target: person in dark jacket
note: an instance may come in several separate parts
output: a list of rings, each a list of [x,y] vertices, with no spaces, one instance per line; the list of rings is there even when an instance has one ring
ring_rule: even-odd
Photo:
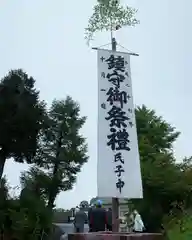
[[[107,229],[108,231],[112,231],[112,210],[110,207],[107,212]]]
[[[107,216],[106,212],[104,208],[102,208],[102,202],[101,200],[97,200],[96,204],[96,208],[93,208],[90,213],[90,220],[91,230],[92,232],[105,231],[107,223]]]
[[[92,232],[91,221],[91,214],[92,210],[94,207],[94,205],[90,205],[92,206],[88,209],[88,222],[89,228],[89,232]]]

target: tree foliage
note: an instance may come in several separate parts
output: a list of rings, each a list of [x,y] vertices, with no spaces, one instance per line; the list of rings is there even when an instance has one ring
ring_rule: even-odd
[[[51,233],[53,216],[54,201],[59,192],[71,189],[76,180],[77,173],[79,173],[83,164],[87,161],[87,146],[84,138],[79,132],[85,122],[86,118],[80,116],[80,109],[78,104],[69,97],[62,101],[54,101],[49,111],[45,107],[44,102],[39,100],[39,92],[34,88],[35,80],[21,70],[12,70],[6,77],[1,80],[0,87],[0,179],[0,239],[4,235],[5,239],[44,239],[45,235]],[[21,173],[21,182],[22,190],[19,198],[14,198],[10,196],[6,179],[2,178],[5,161],[11,157],[18,162],[34,163],[28,171]]]
[[[151,153],[168,153],[172,152],[173,148],[173,144],[178,137],[180,133],[174,130],[176,129],[161,118],[163,117],[158,117],[155,112],[154,110],[151,110],[147,108],[147,107],[143,105],[143,106],[137,108],[136,111],[136,117],[137,125],[138,133],[137,131],[140,149],[141,157],[145,156],[149,156],[147,154],[143,154],[142,150],[147,150],[147,152],[151,157]],[[147,149],[146,146],[150,147]]]
[[[191,171],[189,161],[185,161],[180,165],[177,164],[173,153],[173,143],[176,141],[179,134],[174,128],[160,117],[156,115],[155,111],[149,109],[145,106],[136,108],[136,116],[138,136],[139,147],[141,163],[142,178],[143,182],[144,196],[143,200],[133,200],[135,205],[141,213],[147,226],[150,231],[158,231],[166,214],[170,214],[171,211],[175,209],[175,203],[178,207],[178,203],[191,203],[189,197],[191,186],[189,175],[186,176],[187,171]]]
[[[31,191],[27,199],[23,198],[20,202],[20,199],[13,199],[9,194],[9,187],[5,178],[2,178],[0,192],[1,190],[0,207],[0,234],[3,234],[4,238],[1,239],[16,239],[20,240],[25,239],[38,239],[38,236],[40,236],[42,231],[40,230],[50,227],[50,215],[46,209],[44,203],[34,198],[33,199],[33,194]]]
[[[30,193],[31,198],[22,196],[22,199],[10,199],[6,200],[6,204],[0,208],[0,229],[6,239],[13,239],[17,240],[32,239],[36,240],[40,239],[44,239],[45,235],[47,229],[51,228],[52,220],[52,214],[48,208],[46,207],[45,203],[37,198],[33,197],[33,192]]]
[[[24,186],[31,182],[40,182],[39,187],[41,190],[41,194],[47,199],[49,207],[53,208],[56,197],[61,191],[65,191],[71,189],[76,180],[77,173],[79,173],[84,163],[87,162],[87,146],[85,142],[85,139],[79,132],[85,122],[86,118],[84,117],[80,117],[80,109],[78,104],[69,97],[68,97],[63,101],[53,101],[49,114],[49,127],[45,133],[41,137],[39,143],[39,148],[33,161],[42,169],[33,168],[22,176],[22,182]]]
[[[7,76],[2,79],[0,85],[0,180],[3,173],[4,166],[6,159],[13,158],[15,161],[20,162],[26,161],[27,163],[31,163],[32,159],[36,153],[38,135],[43,127],[45,126],[45,103],[39,100],[39,92],[34,88],[35,80],[31,77],[29,77],[26,73],[19,69],[10,71]]]
[[[93,10],[93,14],[89,19],[87,28],[85,30],[85,38],[89,44],[90,40],[92,40],[95,33],[99,31],[105,31],[103,30],[110,31],[116,30],[119,28],[125,26],[134,26],[140,22],[135,18],[135,14],[137,13],[137,10],[133,8],[127,6],[125,7],[121,5],[119,0],[97,0],[97,4],[94,6]]]
[[[51,181],[52,181],[51,174],[45,174],[45,171],[36,166],[33,166],[27,171],[22,172],[20,177],[21,187],[23,190],[23,194],[25,194],[25,191],[27,196],[28,194],[27,190],[28,191],[34,190],[40,198],[41,199],[45,201],[45,203],[47,203],[50,189]]]

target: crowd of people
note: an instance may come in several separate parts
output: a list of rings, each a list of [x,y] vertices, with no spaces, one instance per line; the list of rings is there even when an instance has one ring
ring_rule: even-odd
[[[112,219],[112,210],[110,207],[107,211],[106,209],[102,207],[102,202],[101,200],[97,200],[95,204],[89,208],[88,212],[88,216],[84,210],[84,206],[82,206],[76,211],[74,221],[74,225],[75,231],[76,233],[80,233],[84,232],[84,225],[87,221],[88,222],[89,228],[89,232],[95,232],[112,231],[112,224],[113,226]],[[133,213],[134,218],[133,225],[133,231],[136,232],[143,232],[144,230],[144,225],[140,215],[135,209]]]

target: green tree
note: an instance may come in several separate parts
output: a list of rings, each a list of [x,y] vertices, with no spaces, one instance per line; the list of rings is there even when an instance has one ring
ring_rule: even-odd
[[[4,229],[6,225],[6,213],[5,209],[7,209],[7,202],[9,198],[9,194],[8,189],[9,187],[7,183],[7,179],[5,177],[1,179],[0,192],[0,235],[1,233]]]
[[[186,187],[183,180],[183,173],[176,163],[173,153],[173,144],[179,135],[179,133],[169,124],[160,117],[156,115],[155,111],[151,110],[144,106],[137,108],[135,112],[136,114],[137,129],[140,155],[142,176],[144,193],[144,198],[141,200],[133,200],[136,207],[141,213],[148,228],[152,231],[159,231],[164,215],[169,213],[175,201],[181,202],[186,195]]]
[[[90,40],[92,40],[95,33],[101,31],[115,31],[124,26],[134,26],[140,22],[134,17],[137,11],[137,10],[133,8],[127,6],[125,7],[121,5],[119,0],[97,0],[97,4],[94,6],[93,10],[93,14],[89,19],[87,28],[85,28],[85,38],[89,44]]]
[[[23,195],[21,199],[8,199],[6,207],[8,208],[2,209],[5,215],[7,220],[5,225],[3,231],[5,235],[10,237],[6,239],[15,239],[22,240],[26,239],[33,240],[44,239],[44,233],[47,229],[51,228],[52,222],[52,214],[50,210],[45,205],[44,201],[40,200],[35,193],[31,191],[27,193],[31,196]]]
[[[37,146],[37,142],[40,131],[45,125],[45,103],[39,100],[39,92],[34,88],[35,80],[31,77],[29,77],[26,73],[19,69],[20,70],[13,70],[8,73],[8,75],[3,78],[0,83],[0,180],[2,177],[5,163],[7,159],[12,158],[18,162],[24,162],[31,163],[32,160],[36,152]]]
[[[186,157],[182,160],[184,161],[180,164],[178,164],[178,168],[179,167],[182,174],[183,187],[184,185],[185,187],[185,192],[184,190],[185,196],[185,202],[184,204],[186,208],[190,208],[192,203],[192,157]]]
[[[0,236],[2,233],[5,239],[16,239],[20,240],[25,239],[32,239],[36,240],[45,238],[40,238],[43,236],[47,229],[51,228],[52,220],[52,212],[46,207],[46,203],[40,198],[36,191],[36,188],[33,188],[23,191],[19,198],[12,198],[9,193],[10,187],[9,187],[5,178],[2,178],[1,182],[0,195]]]
[[[136,108],[136,112],[137,132],[140,149],[141,157],[143,157],[147,158],[149,153],[151,157],[154,153],[172,153],[173,148],[173,144],[176,140],[180,134],[177,130],[176,132],[174,127],[173,127],[160,117],[156,115],[155,111],[153,110],[148,109],[144,104],[143,106]],[[146,154],[142,151],[146,151],[147,154]]]
[[[71,189],[76,180],[77,173],[79,173],[83,164],[87,162],[87,146],[85,142],[85,139],[79,132],[85,122],[86,118],[80,116],[80,108],[78,104],[69,97],[68,97],[63,101],[53,101],[49,114],[49,128],[41,137],[39,141],[40,145],[34,160],[36,163],[42,170],[36,168],[32,168],[22,176],[23,187],[29,183],[39,182],[39,187],[43,196],[47,198],[47,203],[50,208],[53,208],[56,197],[61,191],[65,191]]]
[[[22,190],[21,195],[25,194],[26,195],[25,199],[28,195],[30,198],[30,194],[28,194],[28,191],[34,191],[39,198],[40,199],[44,200],[47,203],[48,200],[49,190],[51,184],[52,178],[51,179],[51,174],[46,174],[44,170],[37,167],[38,166],[33,166],[27,171],[22,172],[20,177],[20,181]]]

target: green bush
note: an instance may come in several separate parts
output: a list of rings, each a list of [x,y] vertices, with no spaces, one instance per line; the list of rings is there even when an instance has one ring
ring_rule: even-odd
[[[168,235],[170,240],[191,240],[192,238],[192,216],[188,215],[183,216],[181,219],[177,219],[171,226],[169,230],[168,231]]]
[[[9,236],[13,239],[24,240],[26,239],[31,240],[36,240],[40,239],[44,232],[48,232],[51,227],[52,221],[52,213],[46,206],[44,201],[34,196],[35,195],[31,192],[28,198],[23,197],[19,199],[8,199],[5,193],[0,204],[0,221],[1,231],[5,236]]]

